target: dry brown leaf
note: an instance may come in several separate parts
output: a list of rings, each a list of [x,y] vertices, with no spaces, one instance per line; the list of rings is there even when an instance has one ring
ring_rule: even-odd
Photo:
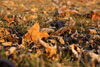
[[[54,39],[50,39],[50,42],[56,45],[57,43],[58,42]]]
[[[94,29],[89,29],[89,32],[92,34],[96,34],[98,32]]]
[[[15,21],[14,20],[13,18],[9,18],[6,16],[5,15],[5,20],[10,23],[11,22]]]
[[[25,38],[31,39],[34,43],[37,42],[38,39],[46,38],[49,37],[48,33],[45,31],[40,32],[40,30],[39,32],[40,28],[39,23],[35,23],[30,30],[26,33]]]
[[[80,12],[77,12],[79,11],[73,10],[68,11],[72,14],[76,14]]]
[[[56,45],[54,46],[50,46],[48,45],[50,44],[46,43],[40,39],[39,40],[40,44],[45,47],[47,56],[50,58],[54,56],[52,55],[55,55],[57,52],[57,46]]]
[[[13,42],[17,40],[12,36],[12,35],[8,35],[7,38],[10,42]]]
[[[30,10],[32,13],[33,11],[33,13],[38,11],[38,8],[34,8]]]
[[[37,52],[34,56],[35,58],[43,54],[43,51],[40,49],[36,49]]]
[[[92,52],[93,51],[89,51],[88,53],[90,56],[92,61],[97,60],[99,63],[100,61],[100,55],[97,54]]]
[[[25,38],[31,39],[31,40],[35,42],[35,40],[36,42],[38,37],[39,39],[39,31],[40,27],[38,23],[37,23],[35,24],[34,24],[30,30],[26,33]]]
[[[70,48],[77,59],[79,56],[78,52],[79,54],[80,52],[80,48],[78,47],[74,44],[70,45]]]
[[[93,10],[92,12],[95,14],[100,15],[100,10]]]
[[[4,28],[0,28],[0,37],[3,38],[3,36],[8,35],[11,33],[7,30],[9,29]]]
[[[0,18],[2,16],[1,12],[0,14]]]
[[[6,51],[5,54],[7,56],[11,55],[10,54],[10,51]]]
[[[5,29],[5,34],[8,35],[11,33],[7,30],[9,29]]]
[[[17,9],[17,12],[20,13],[26,11],[24,10],[28,10],[24,7],[19,7],[21,8]]]
[[[54,47],[47,47],[46,50],[47,53],[49,53],[48,57],[52,57],[53,55],[57,53],[57,49]]]
[[[93,14],[92,17],[92,21],[97,20],[99,20],[100,18],[100,16],[96,14]]]
[[[59,7],[58,12],[60,14],[66,12],[66,10],[69,10],[64,6],[60,8]]]
[[[16,47],[12,47],[9,49],[10,53],[11,54],[12,54],[16,51]]]
[[[42,31],[46,31],[48,33],[54,33],[54,29],[48,28],[43,28]]]
[[[43,31],[41,32],[40,33],[39,37],[40,39],[49,37],[48,33],[45,31]]]
[[[100,35],[95,35],[94,34],[93,39],[100,39]]]
[[[0,28],[0,36],[2,39],[3,35],[4,28]]]
[[[61,28],[55,32],[55,34],[60,35],[64,34],[65,31],[66,33],[66,31],[71,29],[73,27],[71,26],[65,26]]]
[[[2,43],[6,41],[4,39],[0,39],[1,44]]]
[[[11,46],[12,44],[12,42],[6,42],[1,44],[4,46]]]
[[[27,45],[29,45],[33,42],[31,41],[33,40],[24,38],[22,40],[22,45],[19,46],[19,48],[23,48]]]
[[[58,12],[59,14],[58,19],[63,19],[61,18],[68,19],[66,18],[70,17],[71,14],[77,14],[79,12],[76,10],[70,10],[67,8],[65,7],[67,6],[64,6],[60,8],[59,7]]]
[[[20,49],[24,48],[26,47],[22,44],[17,47]]]
[[[16,8],[18,6],[15,2],[10,0],[11,1],[6,0],[8,1],[1,1],[1,3],[4,7],[5,6],[13,8]]]
[[[66,44],[65,43],[62,37],[60,37],[58,38],[60,43],[62,44]]]
[[[39,17],[36,15],[33,15],[29,16],[28,20],[37,19]]]

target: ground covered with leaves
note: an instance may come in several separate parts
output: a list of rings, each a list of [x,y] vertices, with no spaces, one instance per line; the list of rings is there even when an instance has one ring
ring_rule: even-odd
[[[4,0],[0,0],[0,66],[2,67],[6,66],[7,67],[100,67],[100,1],[98,0],[50,0]]]

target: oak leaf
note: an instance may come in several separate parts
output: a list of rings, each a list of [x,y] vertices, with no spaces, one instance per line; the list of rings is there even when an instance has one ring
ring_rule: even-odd
[[[48,33],[45,31],[40,32],[40,28],[39,23],[35,23],[30,30],[26,33],[25,38],[30,39],[34,42],[37,42],[38,39],[46,38],[49,37]]]

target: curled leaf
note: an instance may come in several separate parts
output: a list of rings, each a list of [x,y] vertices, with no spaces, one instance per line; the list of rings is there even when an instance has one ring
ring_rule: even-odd
[[[65,43],[62,37],[60,37],[58,38],[60,43],[62,44],[66,44]]]
[[[57,46],[56,45],[54,46],[49,46],[49,44],[44,42],[45,41],[43,41],[39,39],[40,44],[45,47],[47,56],[50,58],[54,56],[52,55],[55,55],[57,52]]]
[[[71,44],[73,45],[70,45],[70,48],[77,59],[79,56],[80,50],[79,46],[78,48],[75,44]]]

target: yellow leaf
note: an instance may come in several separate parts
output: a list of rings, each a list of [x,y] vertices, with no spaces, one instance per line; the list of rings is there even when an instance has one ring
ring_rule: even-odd
[[[53,47],[47,47],[46,50],[47,55],[49,53],[48,57],[52,57],[53,55],[57,53],[57,48]]]
[[[15,52],[16,48],[17,47],[11,47],[9,50],[11,55],[12,54]]]
[[[47,11],[43,11],[44,14],[47,14]]]
[[[4,46],[11,46],[12,44],[12,42],[6,42],[1,44]]]
[[[49,37],[48,33],[45,31],[40,32],[40,30],[39,32],[40,28],[39,23],[35,23],[37,24],[34,24],[30,30],[26,33],[25,38],[31,39],[33,42],[37,42],[38,39],[46,38]]]
[[[96,34],[98,32],[94,29],[89,29],[89,32],[92,34]]]
[[[40,39],[49,37],[48,33],[45,31],[40,32],[40,36],[39,34],[40,38]]]
[[[4,39],[0,39],[1,44],[2,43],[6,41]]]
[[[31,15],[30,17],[29,15],[29,20],[33,19],[37,19],[39,17],[36,15]]]

